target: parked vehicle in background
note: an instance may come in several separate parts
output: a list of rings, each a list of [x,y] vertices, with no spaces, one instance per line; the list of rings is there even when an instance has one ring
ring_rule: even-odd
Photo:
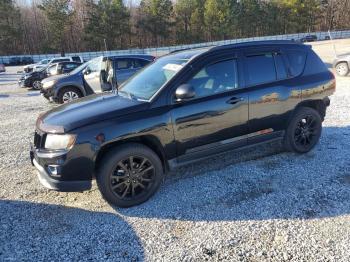
[[[304,37],[302,39],[301,37],[301,42],[312,42],[317,41],[317,36],[315,35],[308,35]]]
[[[49,66],[48,67],[46,70],[48,76],[52,76],[57,75],[70,73],[72,71],[76,68],[80,66],[83,63],[77,62],[58,62],[60,63],[56,63]]]
[[[336,58],[333,63],[333,66],[337,74],[337,75],[342,76],[346,76],[349,74],[350,70],[350,54],[343,54],[345,55],[341,55]]]
[[[22,57],[21,60],[21,65],[26,65],[35,63],[34,62],[34,60],[30,57]]]
[[[323,121],[330,102],[329,96],[335,92],[335,80],[334,76],[309,46],[289,41],[265,41],[243,43],[178,52],[160,58],[133,77],[120,87],[117,94],[111,93],[90,96],[54,109],[38,117],[31,154],[32,163],[36,166],[40,182],[48,188],[61,191],[77,191],[86,190],[91,187],[91,180],[96,177],[98,187],[105,199],[111,204],[122,207],[127,207],[139,204],[150,198],[158,189],[166,172],[183,165],[192,163],[226,151],[271,141],[281,141],[286,150],[298,153],[307,153],[318,143],[321,134]]]
[[[49,65],[60,62],[78,62],[83,63],[83,58],[79,56],[76,56],[72,57],[58,57],[50,59],[44,59],[39,62],[40,63],[28,65],[24,67],[24,72],[29,72],[38,70],[46,67]]]
[[[72,71],[69,75],[55,76],[47,78],[42,81],[42,87],[41,91],[44,97],[55,102],[62,103],[66,103],[84,96],[106,91],[111,91],[114,86],[119,85],[129,78],[145,66],[153,61],[156,57],[148,55],[123,55],[119,56],[106,56],[93,59]]]
[[[9,61],[8,65],[11,66],[16,66],[21,64],[21,60],[20,57],[11,57],[9,60]]]
[[[6,72],[6,69],[4,64],[0,64],[0,74],[2,72]]]
[[[22,75],[18,83],[19,87],[24,88],[32,88],[36,90],[40,90],[41,86],[41,81],[47,77],[47,75],[46,68],[43,68],[39,71],[33,71]]]
[[[83,58],[80,56],[72,56],[71,59],[72,57],[72,61],[80,63],[84,63],[85,62]]]
[[[43,59],[38,62],[39,63],[27,65],[23,67],[23,71],[26,73],[32,72],[33,71],[33,67],[36,65],[43,65],[43,67],[47,66],[48,62],[49,64],[50,59]]]

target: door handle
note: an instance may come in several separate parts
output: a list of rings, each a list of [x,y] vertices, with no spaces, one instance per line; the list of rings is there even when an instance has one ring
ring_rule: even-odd
[[[244,98],[240,97],[233,97],[231,98],[226,102],[230,104],[235,104],[244,100]]]

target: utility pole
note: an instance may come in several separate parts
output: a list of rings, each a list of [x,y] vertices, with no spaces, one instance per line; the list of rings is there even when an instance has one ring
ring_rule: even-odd
[[[108,51],[107,48],[106,39],[104,39],[105,51],[107,52]]]

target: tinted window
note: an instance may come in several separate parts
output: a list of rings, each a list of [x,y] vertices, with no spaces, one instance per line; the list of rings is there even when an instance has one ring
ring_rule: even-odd
[[[286,79],[288,75],[287,76],[287,71],[284,63],[283,58],[281,54],[276,54],[275,57],[276,70],[277,74],[277,79]]]
[[[235,60],[231,59],[215,63],[207,66],[202,69],[196,74],[192,78],[188,83],[194,87],[196,93],[196,97],[201,97],[211,95],[217,93],[223,92],[234,89],[238,87],[237,74],[237,64]]]
[[[65,63],[64,68],[69,69],[73,69],[79,66],[78,64],[66,64]]]
[[[276,73],[274,59],[272,53],[263,53],[265,54],[250,55],[246,57],[247,83],[249,85],[253,85],[265,83],[275,81],[276,79]]]
[[[72,60],[76,62],[81,62],[81,60],[79,56],[74,56],[73,55]]]
[[[118,59],[116,63],[117,65],[117,70],[130,69],[132,66],[132,61],[129,59]]]
[[[288,58],[290,65],[291,74],[294,76],[298,76],[299,75],[303,72],[305,64],[306,58],[306,53],[302,51],[296,50],[288,50],[287,53]]]
[[[134,59],[134,68],[138,68],[143,67],[149,64],[151,61],[146,60],[142,59]]]

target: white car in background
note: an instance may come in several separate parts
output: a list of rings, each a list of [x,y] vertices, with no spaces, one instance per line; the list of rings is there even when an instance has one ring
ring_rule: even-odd
[[[337,74],[337,75],[342,76],[346,76],[349,74],[350,70],[350,52],[349,54],[345,54],[337,56],[333,63],[333,67],[334,67]]]
[[[82,63],[84,62],[82,57],[80,56],[74,56],[70,57],[59,57],[48,59],[44,59],[37,63],[28,65],[23,67],[24,72],[28,73],[34,71],[39,71],[39,70],[47,67],[52,64],[62,62],[77,62]]]

